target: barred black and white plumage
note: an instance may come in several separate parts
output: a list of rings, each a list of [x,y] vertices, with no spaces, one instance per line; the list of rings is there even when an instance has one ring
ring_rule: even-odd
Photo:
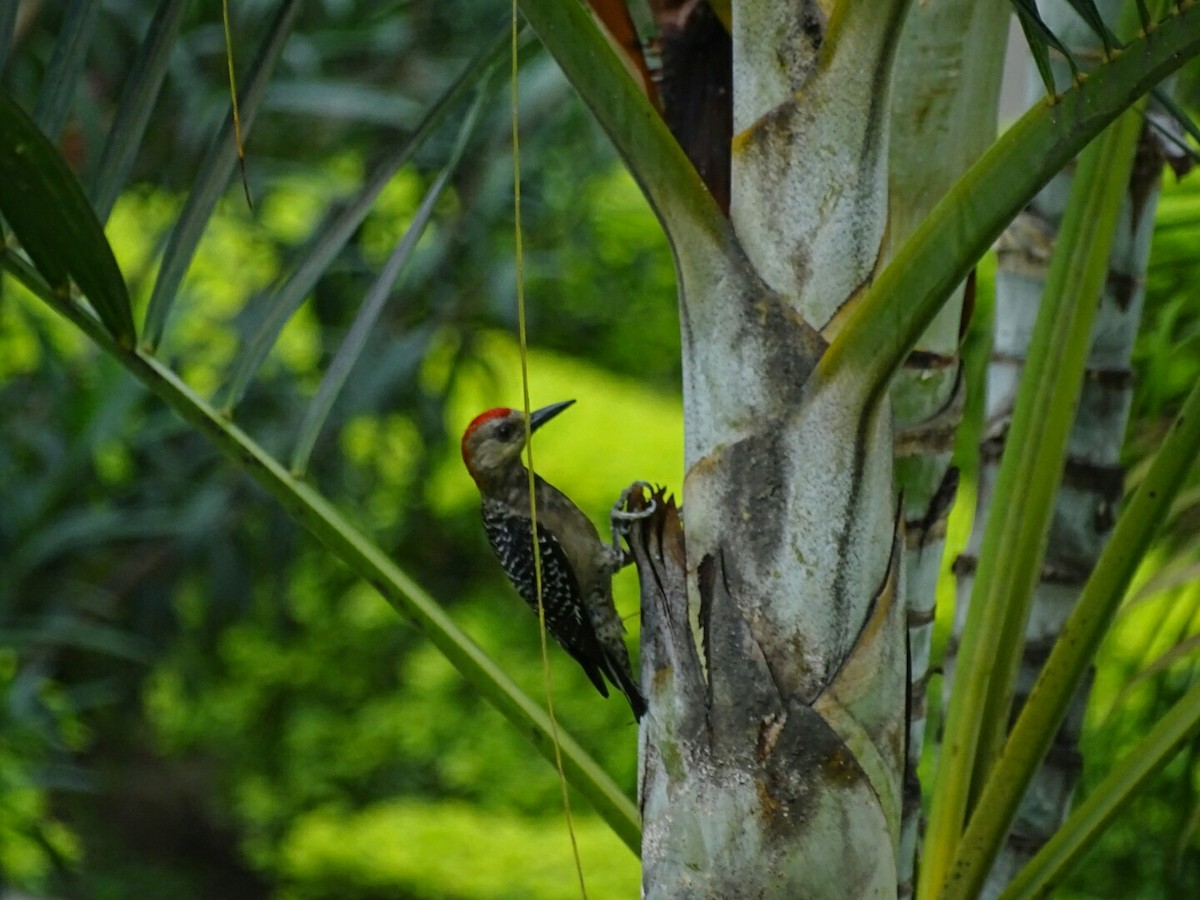
[[[547,631],[582,667],[599,692],[607,698],[609,692],[600,671],[608,668],[591,622],[586,616],[580,588],[565,552],[556,538],[539,522],[537,531],[542,569],[542,595]],[[538,613],[538,603],[535,561],[530,538],[531,518],[511,514],[506,504],[488,500],[483,503],[483,519],[489,542],[512,584],[534,613]]]
[[[646,705],[632,672],[624,639],[624,628],[612,598],[611,577],[624,564],[619,551],[602,543],[594,526],[568,497],[540,477],[535,476],[538,519],[538,538],[542,567],[542,597],[548,633],[578,662],[602,696],[609,696],[605,678],[625,694],[637,719],[645,713]],[[536,614],[538,599],[530,520],[529,473],[519,458],[527,436],[524,413],[511,409],[493,409],[475,418],[464,433],[462,444],[463,459],[482,496],[484,524],[491,546],[518,593]],[[535,411],[529,421],[531,431],[570,404],[558,404]]]

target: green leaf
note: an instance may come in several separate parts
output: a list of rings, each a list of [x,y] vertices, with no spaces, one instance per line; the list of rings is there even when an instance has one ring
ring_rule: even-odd
[[[1140,115],[1131,111],[1080,156],[1075,180],[1049,271],[984,532],[945,723],[945,738],[935,780],[923,872],[923,895],[965,898],[980,886],[948,875],[970,803],[1000,748],[1011,705],[1033,592],[1041,569],[1047,533],[1083,377],[1092,328],[1141,127]],[[976,874],[980,881],[990,868],[985,865]]]
[[[1146,4],[1144,0],[1136,0],[1136,6],[1142,31],[1148,30],[1153,25],[1153,20]]]
[[[70,113],[75,96],[81,82],[91,41],[97,32],[96,21],[102,5],[98,0],[73,0],[65,10],[62,24],[55,41],[53,54],[33,110],[33,119],[47,134],[57,139]]]
[[[1117,524],[1024,705],[981,794],[962,841],[949,883],[963,886],[966,895],[982,879],[1017,810],[1020,799],[1046,753],[1113,620],[1138,565],[1167,516],[1170,505],[1184,483],[1200,446],[1200,383],[1183,406],[1150,469],[1128,503]]]
[[[235,129],[231,107],[220,128],[215,132],[192,184],[192,189],[167,241],[144,321],[144,344],[152,352],[160,344],[181,284],[216,204],[228,183],[237,162],[237,156],[233,145]],[[286,0],[277,9],[250,68],[239,104],[240,123],[243,139],[248,139],[269,82],[301,8],[300,0]]]
[[[725,233],[727,221],[664,121],[632,77],[584,4],[559,0],[522,0],[520,10],[606,133],[650,202],[676,249],[688,241]]]
[[[1111,53],[1114,47],[1120,47],[1120,41],[1104,21],[1093,0],[1068,0],[1069,4],[1092,31],[1100,41],[1106,54]]]
[[[477,126],[491,92],[490,80],[486,77],[460,130],[458,139],[446,164],[426,193],[410,224],[372,285],[345,339],[333,359],[301,423],[291,466],[293,474],[300,478],[306,469],[311,452],[336,398],[361,355],[374,326],[396,283],[431,219],[438,200],[460,162],[467,145]]]
[[[68,276],[73,279],[96,311],[107,330],[122,347],[131,348],[137,339],[126,284],[99,222],[80,185],[61,156],[29,116],[6,94],[0,92],[0,205],[1,211],[32,261],[53,288],[65,295],[69,290]]]
[[[164,79],[183,19],[190,4],[185,0],[163,0],[149,25],[136,63],[124,88],[100,161],[92,188],[92,194],[98,216],[106,222],[131,170]]]
[[[341,250],[360,226],[387,183],[426,143],[467,90],[490,79],[492,71],[508,50],[509,29],[505,26],[469,62],[456,80],[442,94],[410,136],[377,164],[357,195],[341,210],[326,218],[313,232],[311,238],[297,256],[297,263],[281,280],[268,297],[255,300],[268,311],[262,322],[238,352],[229,381],[222,390],[220,402],[224,411],[231,415],[288,321],[305,300]]]
[[[8,53],[12,45],[12,38],[15,27],[18,3],[5,3],[0,5],[0,73],[3,72]]]
[[[1129,802],[1136,798],[1152,777],[1174,757],[1184,743],[1195,735],[1200,726],[1200,685],[1191,689],[1158,723],[1154,728],[1089,795],[1072,813],[1065,823],[1013,880],[1001,896],[1001,900],[1014,900],[1049,896],[1075,864],[1094,846],[1097,838]]]
[[[1053,49],[1064,57],[1070,67],[1073,77],[1078,77],[1078,66],[1073,56],[1067,48],[1044,22],[1033,0],[1011,0],[1011,4],[1014,8],[1032,54],[1049,96],[1054,96],[1057,92],[1050,64],[1049,50]]]
[[[948,297],[1013,217],[1081,148],[1133,102],[1200,52],[1200,5],[1192,4],[1166,17],[1151,34],[1132,41],[1125,50],[1051,104],[1040,102],[1011,127],[939,202],[852,309],[817,368],[823,378],[849,377],[859,381],[865,393],[880,397],[903,360]]]
[[[1048,95],[1053,96],[1057,93],[1053,71],[1051,67],[1047,43],[1042,38],[1034,24],[1026,14],[1018,11],[1018,20],[1022,28],[1028,46]]]

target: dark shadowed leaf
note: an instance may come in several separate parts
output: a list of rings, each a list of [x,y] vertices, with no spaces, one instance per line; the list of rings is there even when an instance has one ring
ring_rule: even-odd
[[[1106,53],[1111,52],[1114,47],[1120,47],[1120,42],[1104,21],[1093,0],[1069,0],[1070,5],[1093,32],[1101,41]]]
[[[213,211],[233,172],[237,157],[233,144],[235,131],[232,108],[213,137],[193,181],[191,192],[167,242],[144,322],[145,347],[153,351],[160,343],[180,286]],[[242,89],[238,106],[242,138],[248,139],[271,76],[287,42],[301,6],[296,0],[290,0],[280,5],[267,29]]]
[[[375,200],[391,178],[423,146],[463,94],[473,86],[486,82],[494,65],[502,58],[508,47],[508,31],[505,27],[467,64],[461,74],[439,98],[410,136],[381,161],[355,197],[345,208],[328,217],[314,233],[298,257],[298,262],[263,303],[270,312],[239,352],[229,381],[223,389],[220,401],[224,410],[231,413],[242,397],[288,321],[297,310],[370,211]]]
[[[461,128],[457,141],[444,168],[427,191],[411,222],[371,287],[346,337],[330,365],[313,400],[309,405],[302,421],[291,465],[295,473],[305,472],[312,449],[338,394],[361,355],[375,324],[387,301],[392,295],[394,286],[432,218],[436,204],[458,165],[491,95],[490,86],[486,76]]]
[[[52,144],[29,117],[7,94],[0,94],[0,209],[28,254],[48,282],[58,290],[67,290],[69,274],[93,306],[109,332],[123,346],[132,347],[136,337],[126,285],[100,224],[79,183]]]
[[[101,159],[91,192],[99,218],[106,221],[131,170],[166,73],[171,54],[189,5],[187,0],[163,0],[148,27],[135,66],[125,87]]]
[[[1053,97],[1057,92],[1049,59],[1049,51],[1053,49],[1061,54],[1070,65],[1073,77],[1078,74],[1077,64],[1067,48],[1049,28],[1042,18],[1035,3],[1030,0],[1011,0],[1037,67],[1048,93]]]
[[[12,44],[12,35],[15,27],[17,8],[17,4],[13,3],[0,4],[0,71],[3,71],[9,49]]]
[[[83,73],[92,39],[96,32],[96,20],[102,5],[98,0],[75,0],[67,7],[60,36],[55,45],[47,76],[38,95],[32,117],[47,134],[57,139],[67,121]]]

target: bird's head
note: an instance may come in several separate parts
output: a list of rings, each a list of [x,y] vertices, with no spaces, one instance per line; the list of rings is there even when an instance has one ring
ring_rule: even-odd
[[[493,408],[473,418],[462,436],[462,456],[469,473],[478,485],[518,462],[526,440],[525,414],[522,410],[507,408]],[[537,409],[529,417],[529,431],[534,431],[572,404],[575,400],[568,400]]]

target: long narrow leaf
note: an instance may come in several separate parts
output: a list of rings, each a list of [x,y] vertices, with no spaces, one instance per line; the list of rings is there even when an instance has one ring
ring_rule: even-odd
[[[1193,633],[1187,637],[1181,637],[1169,648],[1139,670],[1127,683],[1113,700],[1112,705],[1114,709],[1122,705],[1136,688],[1169,669],[1182,660],[1187,660],[1195,655],[1200,648],[1200,634]],[[1180,629],[1185,632],[1193,630],[1190,623]],[[1191,663],[1198,661],[1192,658]]]
[[[1104,21],[1093,0],[1068,0],[1070,5],[1102,44],[1106,55],[1123,46],[1120,40]],[[1183,130],[1200,140],[1200,131],[1185,110],[1174,102],[1161,86],[1156,86],[1150,93],[1169,115],[1177,121]],[[1136,9],[1141,28],[1146,29],[1151,17],[1144,0],[1137,0]],[[1123,22],[1127,29],[1132,27],[1132,12],[1127,5]],[[1183,143],[1182,149],[1194,155],[1192,149]],[[1159,7],[1166,5],[1160,0]],[[1151,117],[1148,121],[1155,125]]]
[[[1192,119],[1184,108],[1180,105],[1161,87],[1157,87],[1151,93],[1156,103],[1160,105],[1179,125],[1185,133],[1191,136],[1196,141],[1200,142],[1200,127]],[[1196,149],[1187,144],[1185,138],[1171,133],[1155,120],[1154,116],[1148,115],[1147,120],[1156,130],[1177,147],[1179,151],[1195,159],[1199,158]]]
[[[1195,581],[1200,581],[1200,562],[1193,562],[1187,565],[1172,565],[1173,561],[1169,560],[1159,570],[1142,585],[1135,596],[1122,608],[1125,612],[1159,596],[1170,590],[1181,587]]]
[[[678,247],[723,233],[728,223],[689,160],[661,118],[582,4],[557,0],[522,0],[521,11],[606,132],[659,217],[669,238]]]
[[[101,6],[100,0],[73,0],[65,15],[58,34],[46,77],[39,93],[32,116],[44,133],[54,139],[58,137],[66,121],[83,73],[88,49],[95,32],[95,21]],[[5,5],[14,5],[8,0]]]
[[[1052,48],[1072,63],[1072,68],[1074,72],[1074,63],[1069,49],[1046,24],[1041,15],[1035,0],[1010,0],[1011,4],[1023,22],[1028,21],[1027,36],[1032,34],[1037,42],[1045,47]]]
[[[1004,519],[1003,507],[1023,506],[1022,515],[1006,517],[1034,568],[1012,580],[1005,603],[1004,632],[995,644],[1000,652],[988,683],[987,705],[982,716],[981,750],[973,790],[976,794],[1002,745],[1010,715],[1033,590],[1041,565],[1046,536],[1084,375],[1093,324],[1109,270],[1111,251],[1117,233],[1142,126],[1140,110],[1129,111],[1080,156],[1073,191],[1062,223],[1045,285],[1045,294],[1075,308],[1060,321],[1061,329],[1047,333],[1041,342],[1035,329],[1024,371],[1029,380],[1028,398],[1019,393],[1008,441],[1026,449],[1021,455],[1028,469],[1018,473],[1007,494],[998,482],[991,507]],[[1023,557],[1002,552],[998,558],[1008,570]],[[1044,507],[1037,509],[1027,503],[1043,488]],[[1057,423],[1038,423],[1040,416],[1062,416]],[[1022,399],[1031,404],[1029,418],[1021,416]],[[987,581],[982,562],[976,581]],[[998,477],[1003,481],[1005,460]]]
[[[291,77],[274,81],[266,109],[295,116],[304,121],[336,122],[342,121],[407,129],[426,112],[428,105],[417,98],[399,93],[391,85],[373,86],[364,84],[349,75],[340,78],[323,71],[318,78]]]
[[[27,648],[44,648],[48,646],[68,646],[146,665],[154,658],[153,649],[150,642],[118,628],[88,622],[73,618],[59,617],[30,628],[0,628],[0,646],[11,647],[20,650]]]
[[[123,346],[133,346],[136,336],[126,284],[100,225],[77,180],[46,136],[7,94],[0,92],[0,205],[1,211],[29,256],[50,285],[65,296],[70,291],[68,275],[86,295],[111,335]]]
[[[30,534],[6,552],[5,571],[14,579],[43,566],[51,567],[56,559],[62,559],[98,544],[111,545],[128,541],[172,538],[177,536],[179,526],[178,515],[164,508],[154,508],[137,512],[118,507],[89,506],[73,511],[59,513],[52,524],[33,529]]]
[[[408,227],[372,285],[351,327],[329,366],[300,426],[290,469],[296,477],[301,477],[305,471],[312,449],[337,396],[361,353],[398,277],[406,265],[431,218],[435,206],[461,159],[469,140],[481,118],[485,102],[491,93],[486,82],[481,88],[460,130],[459,137],[445,166],[428,190]]]
[[[1108,27],[1093,0],[1067,0],[1071,7],[1100,41],[1106,54],[1111,53],[1114,48],[1119,48],[1121,43],[1112,30]]]
[[[1145,0],[1136,0],[1136,4],[1140,27],[1143,32],[1149,29],[1153,23],[1153,19],[1147,6]]]
[[[0,269],[12,274],[60,315],[75,325],[213,443],[232,462],[281,503],[284,508],[353,571],[371,584],[393,607],[427,637],[485,700],[490,703],[551,762],[556,758],[553,735],[547,714],[517,687],[494,661],[452,622],[441,606],[397,566],[383,551],[349,523],[325,497],[293,477],[253,439],[209,405],[160,361],[138,350],[120,347],[85,309],[53,291],[23,259],[9,250],[0,249]],[[566,777],[635,854],[640,851],[640,828],[636,808],[592,758],[558,726],[557,738]]]
[[[1051,65],[1048,45],[1028,15],[1018,9],[1017,17],[1029,50],[1048,96],[1054,96],[1057,91],[1053,69]]]
[[[171,54],[182,23],[190,4],[188,0],[162,0],[149,26],[136,62],[127,80],[93,181],[91,194],[97,217],[102,223],[106,222],[131,170],[166,73]]]
[[[1048,896],[1083,856],[1112,821],[1139,793],[1154,775],[1170,762],[1185,742],[1200,730],[1200,685],[1196,685],[1184,696],[1126,756],[1124,760],[1102,781],[1072,813],[1064,824],[1012,881],[999,900],[1027,900]]]
[[[1058,99],[1055,104],[1039,103],[1010,128],[939,203],[848,314],[846,322],[817,366],[823,378],[849,378],[858,381],[868,396],[881,397],[894,372],[952,291],[1027,201],[1130,104],[1200,52],[1200,4],[1191,4],[1168,15],[1152,32],[1129,43],[1124,50]]]
[[[1200,825],[1200,797],[1189,779],[1186,783],[1190,811],[1185,821],[1174,838],[1170,854],[1170,867],[1176,872],[1181,872],[1185,854],[1189,852],[1194,837]],[[1200,749],[1194,739],[1189,748],[1183,771],[1190,773],[1196,771],[1197,759],[1200,754]]]
[[[962,884],[963,893],[950,892],[950,896],[971,896],[968,889],[986,875],[991,855],[1005,836],[1025,789],[1047,751],[1119,606],[1131,579],[1200,451],[1200,383],[1196,384],[1150,468],[1124,510],[1060,636],[1031,691],[980,796],[952,870],[951,885]]]
[[[1131,111],[1080,156],[1073,188],[1047,278],[988,515],[944,728],[945,732],[934,784],[920,896],[931,897],[971,890],[948,874],[962,833],[970,796],[978,793],[1005,733],[1024,642],[1025,627],[1043,560],[1050,519],[1081,387],[1094,321],[1141,128],[1141,115]]]
[[[236,406],[287,322],[303,302],[333,259],[341,250],[368,214],[376,198],[393,176],[427,140],[465,91],[487,79],[489,70],[495,67],[508,48],[509,29],[505,27],[468,64],[463,72],[438,100],[409,138],[379,163],[354,200],[331,221],[324,223],[314,231],[314,237],[299,255],[300,262],[266,301],[267,314],[257,330],[241,349],[233,364],[233,373],[221,394],[220,405],[228,413]]]
[[[193,188],[168,240],[149,304],[144,325],[143,344],[152,353],[161,341],[167,320],[185,274],[190,264],[213,209],[228,183],[237,161],[234,139],[235,127],[231,110],[208,148],[193,184]],[[245,90],[239,102],[240,123],[244,138],[249,133],[273,72],[302,4],[299,0],[284,0],[273,19],[245,82]]]
[[[1047,91],[1050,96],[1055,96],[1057,90],[1050,62],[1049,49],[1055,50],[1067,61],[1073,77],[1078,77],[1078,65],[1070,51],[1047,25],[1042,18],[1034,0],[1011,0],[1011,4],[1016,12],[1028,45]]]

